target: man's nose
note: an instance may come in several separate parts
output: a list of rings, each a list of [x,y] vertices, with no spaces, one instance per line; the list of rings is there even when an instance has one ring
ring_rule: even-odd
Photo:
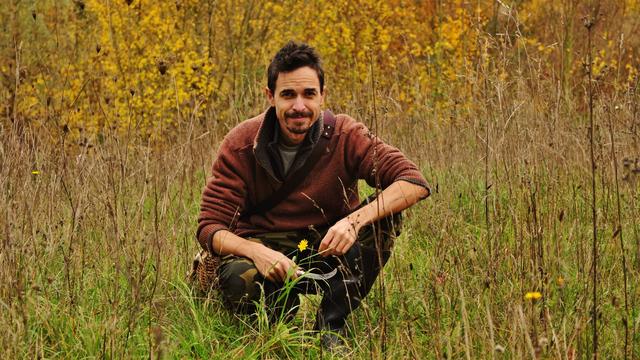
[[[298,111],[304,111],[306,108],[303,100],[301,96],[297,96],[295,100],[293,106],[293,110]]]

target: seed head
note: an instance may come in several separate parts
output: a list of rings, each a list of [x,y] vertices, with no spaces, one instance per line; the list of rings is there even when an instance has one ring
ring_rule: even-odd
[[[157,68],[161,75],[164,75],[166,72],[168,68],[168,64],[163,60],[159,60],[157,63]]]

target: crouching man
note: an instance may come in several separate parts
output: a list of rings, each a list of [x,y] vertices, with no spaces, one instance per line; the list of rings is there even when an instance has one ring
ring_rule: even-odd
[[[268,68],[266,95],[271,106],[263,113],[238,125],[227,134],[213,163],[212,174],[203,191],[197,238],[203,249],[198,258],[216,259],[215,282],[228,309],[237,313],[252,313],[263,292],[271,319],[290,318],[297,311],[300,293],[321,293],[323,297],[317,314],[315,328],[322,332],[322,345],[331,348],[342,343],[336,333],[343,332],[347,316],[357,307],[370,290],[381,268],[389,258],[393,239],[399,229],[399,213],[429,195],[427,183],[416,166],[403,153],[372,135],[363,124],[346,115],[335,115],[323,107],[325,93],[323,68],[316,50],[305,44],[289,42],[276,54]],[[357,188],[359,178],[381,190],[376,198],[361,203]]]

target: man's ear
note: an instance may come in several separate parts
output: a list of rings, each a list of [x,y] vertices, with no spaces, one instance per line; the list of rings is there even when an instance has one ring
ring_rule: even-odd
[[[275,106],[275,102],[274,95],[271,90],[267,87],[265,87],[264,92],[265,90],[265,94],[271,106]]]

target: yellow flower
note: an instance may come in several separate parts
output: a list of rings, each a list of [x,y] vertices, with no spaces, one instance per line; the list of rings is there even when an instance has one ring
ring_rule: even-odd
[[[527,300],[532,300],[534,301],[539,299],[542,298],[542,294],[541,293],[536,291],[537,292],[527,292],[524,297]]]
[[[36,170],[32,170],[31,173],[33,175],[39,175],[40,173],[40,171]]]
[[[308,241],[305,239],[304,239],[300,241],[298,245],[298,248],[300,251],[304,251],[308,246]]]

